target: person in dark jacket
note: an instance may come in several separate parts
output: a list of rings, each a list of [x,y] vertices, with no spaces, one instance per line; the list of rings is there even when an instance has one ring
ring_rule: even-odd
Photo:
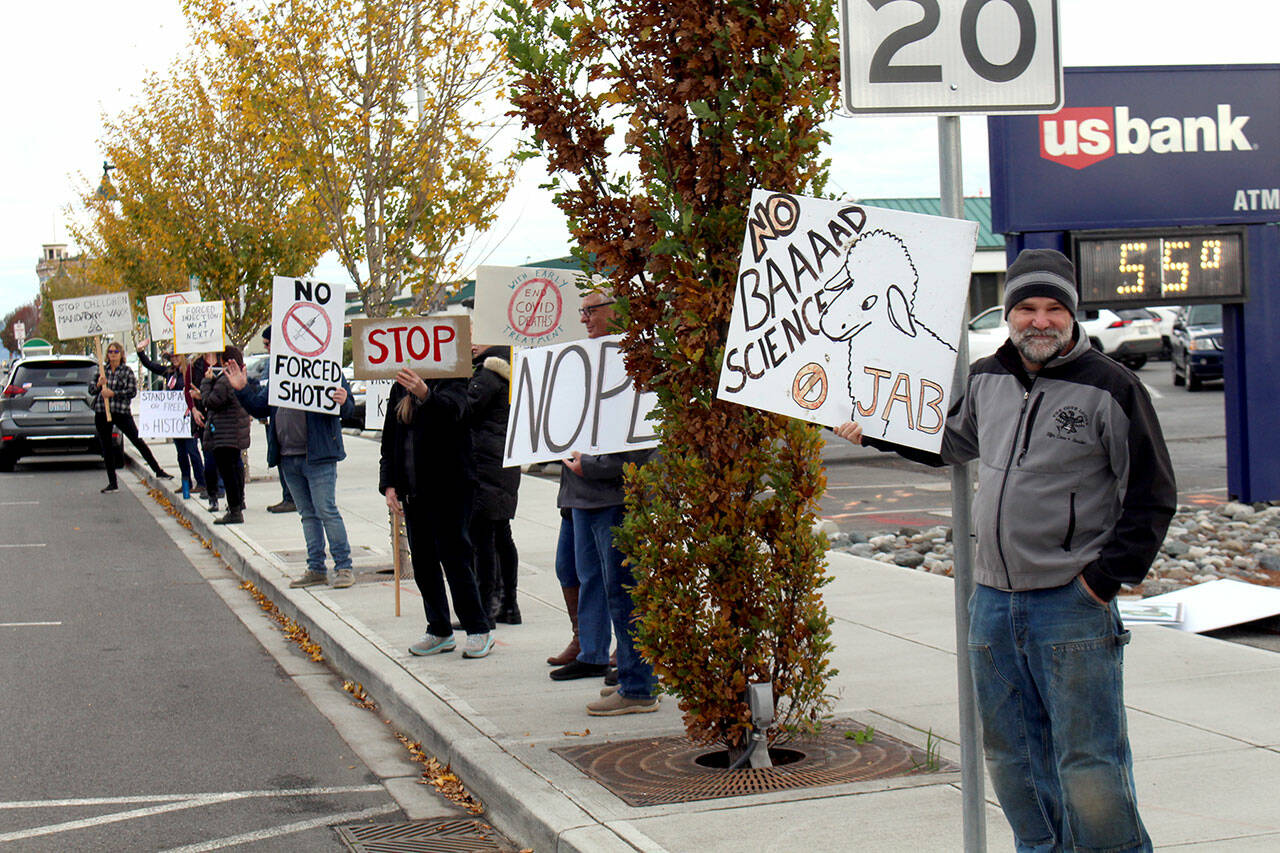
[[[446,578],[460,622],[468,636],[462,657],[479,658],[491,653],[493,641],[473,573],[473,555],[469,532],[475,489],[475,474],[468,415],[467,379],[423,379],[406,367],[398,373],[390,391],[382,435],[378,487],[391,511],[404,515],[415,579],[423,598],[428,630],[408,651],[421,656],[450,652],[456,648],[445,587]]]
[[[503,467],[502,463],[509,409],[510,348],[505,346],[472,346],[474,374],[467,391],[471,420],[472,441],[476,472],[476,498],[470,531],[474,552],[475,571],[481,600],[492,628],[495,622],[521,624],[521,616],[516,599],[518,552],[512,536],[510,521],[515,515],[521,474],[518,466]]]
[[[209,368],[201,383],[201,401],[206,412],[204,438],[206,448],[212,448],[213,457],[225,489],[227,500],[227,513],[215,520],[214,524],[235,524],[243,522],[244,498],[244,477],[240,454],[250,446],[250,429],[251,419],[240,403],[225,371],[232,363],[243,373],[243,359],[239,347],[229,346],[220,354],[222,366]]]
[[[212,352],[198,355],[189,362],[185,377],[184,393],[191,408],[193,436],[200,446],[205,476],[205,489],[202,496],[208,500],[208,508],[211,513],[216,513],[219,509],[218,501],[223,491],[223,487],[214,458],[212,445],[205,442],[204,437],[207,415],[201,396],[201,386],[205,377],[213,367],[221,368],[221,352]]]
[[[1049,249],[1024,250],[1008,268],[1004,305],[1011,336],[996,353],[973,364],[964,396],[948,416],[940,455],[907,450],[864,436],[852,421],[835,429],[840,436],[932,464],[955,464],[980,459],[979,483],[973,509],[977,553],[968,647],[989,775],[1020,850],[1151,851],[1151,841],[1138,814],[1122,689],[1122,649],[1128,641],[1114,598],[1122,584],[1140,584],[1158,551],[1175,510],[1176,490],[1170,459],[1147,390],[1133,373],[1093,348],[1074,319],[1077,303],[1074,267],[1063,254]]]
[[[188,417],[192,414],[193,400],[186,392],[187,359],[185,355],[174,353],[170,347],[163,349],[159,363],[147,356],[146,349],[151,340],[146,339],[136,347],[140,363],[154,374],[163,378],[166,391],[183,391]],[[184,496],[191,487],[202,491],[205,487],[204,463],[198,443],[193,436],[173,438],[184,489]]]
[[[108,485],[102,489],[101,493],[111,493],[119,490],[116,470],[119,466],[113,438],[113,428],[129,439],[158,478],[173,479],[161,467],[146,443],[140,437],[129,406],[137,391],[137,380],[132,369],[125,364],[123,345],[114,341],[108,345],[106,353],[107,363],[90,388],[92,406],[95,412],[95,427],[108,475]],[[106,414],[109,408],[112,419],[108,422]]]

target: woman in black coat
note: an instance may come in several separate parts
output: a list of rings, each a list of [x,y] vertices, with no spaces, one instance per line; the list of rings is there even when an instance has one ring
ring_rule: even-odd
[[[521,473],[518,466],[502,467],[508,420],[511,350],[507,346],[473,347],[473,376],[468,387],[473,449],[477,479],[476,501],[470,529],[475,555],[475,569],[481,600],[492,623],[521,624],[522,618],[516,601],[518,554],[512,535],[510,522],[516,511]]]
[[[232,386],[220,367],[211,367],[200,383],[201,401],[205,410],[204,442],[206,449],[210,447],[227,496],[227,513],[215,521],[216,525],[243,523],[244,495],[244,475],[240,454],[250,446],[250,430],[251,418],[241,405]],[[240,350],[234,346],[228,346],[221,355],[222,364],[233,361],[243,370],[243,360]]]
[[[405,367],[397,375],[389,396],[381,440],[379,488],[391,510],[404,515],[415,580],[421,593],[427,622],[426,634],[408,649],[414,655],[431,655],[455,650],[455,644],[445,583],[446,579],[459,620],[469,637],[462,656],[475,659],[490,654],[493,643],[472,570],[472,545],[468,534],[474,497],[475,477],[468,420],[467,379],[423,379]]]

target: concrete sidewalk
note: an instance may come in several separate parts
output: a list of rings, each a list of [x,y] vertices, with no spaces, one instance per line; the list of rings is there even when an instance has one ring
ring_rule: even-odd
[[[584,706],[598,695],[599,680],[551,682],[544,658],[564,647],[570,630],[552,564],[559,522],[553,481],[525,476],[513,529],[520,552],[520,626],[498,625],[494,654],[479,661],[453,654],[415,659],[406,648],[426,630],[420,599],[411,578],[402,582],[402,617],[395,617],[392,577],[375,571],[392,563],[386,509],[377,489],[378,445],[364,436],[345,436],[348,458],[340,467],[338,496],[355,554],[357,585],[346,590],[287,588],[304,569],[304,543],[297,515],[269,515],[263,508],[279,500],[279,485],[258,475],[267,472],[262,432],[255,427],[244,525],[218,527],[199,500],[182,500],[173,481],[155,483],[229,564],[307,629],[339,674],[363,684],[384,715],[452,768],[488,809],[486,818],[512,838],[539,851],[876,851],[954,851],[962,849],[960,773],[938,773],[663,806],[631,807],[551,750],[557,747],[681,734],[683,730],[675,700],[666,696],[658,713],[610,718],[589,717]],[[1280,655],[1156,626],[1135,626],[1127,657],[1126,692],[1141,812],[1158,849],[1257,851],[1280,849],[1280,724]],[[826,601],[834,622],[834,717],[858,720],[921,748],[940,736],[940,756],[959,764],[952,582],[948,579],[832,552]],[[998,806],[986,808],[989,849],[1011,850],[1013,841]]]

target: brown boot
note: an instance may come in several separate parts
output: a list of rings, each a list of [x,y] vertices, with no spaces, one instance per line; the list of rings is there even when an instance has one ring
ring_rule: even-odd
[[[572,639],[566,648],[557,655],[547,658],[547,663],[554,666],[565,666],[576,659],[580,651],[578,624],[578,617],[579,587],[561,587],[572,628]]]

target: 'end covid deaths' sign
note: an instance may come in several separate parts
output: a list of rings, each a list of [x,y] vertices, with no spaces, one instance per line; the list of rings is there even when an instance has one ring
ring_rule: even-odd
[[[323,282],[276,276],[273,281],[272,346],[269,363],[269,405],[336,415],[339,409],[329,391],[342,383],[343,320],[345,295],[342,289]]]

